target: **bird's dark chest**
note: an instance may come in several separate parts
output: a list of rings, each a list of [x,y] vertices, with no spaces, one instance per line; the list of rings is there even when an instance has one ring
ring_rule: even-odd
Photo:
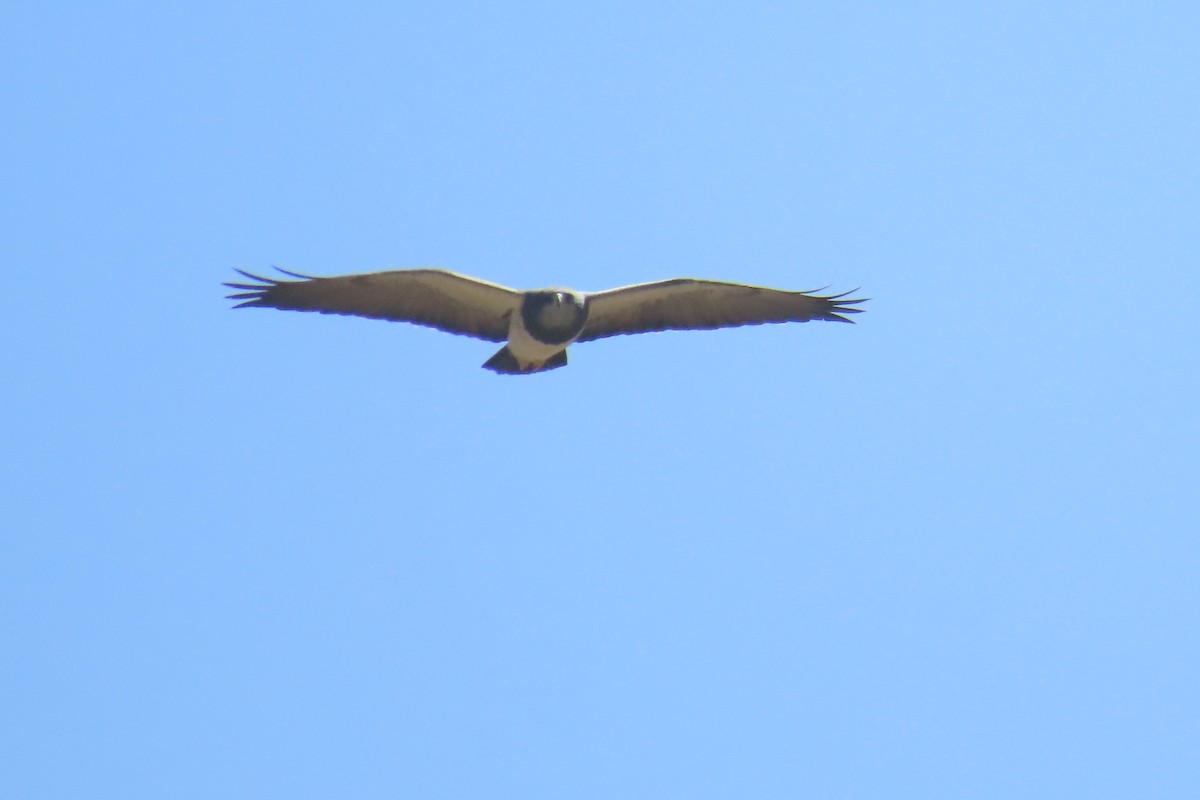
[[[520,308],[521,319],[524,327],[531,337],[540,342],[551,345],[565,344],[574,340],[581,332],[587,320],[587,304],[585,299],[560,293],[530,293],[523,301]]]

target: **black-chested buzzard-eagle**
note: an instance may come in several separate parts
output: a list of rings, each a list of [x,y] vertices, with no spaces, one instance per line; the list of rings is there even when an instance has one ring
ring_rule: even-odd
[[[349,315],[405,322],[506,344],[482,366],[501,374],[524,374],[545,371],[567,365],[567,346],[615,335],[675,330],[713,329],[749,325],[817,320],[852,322],[846,315],[860,312],[863,298],[848,299],[849,292],[832,295],[788,291],[728,282],[682,278],[632,285],[590,294],[562,288],[521,291],[449,271],[429,268],[378,272],[331,277],[312,277],[279,269],[296,280],[278,280],[236,270],[254,283],[225,283],[238,291],[228,298],[241,301],[235,308],[260,307]]]

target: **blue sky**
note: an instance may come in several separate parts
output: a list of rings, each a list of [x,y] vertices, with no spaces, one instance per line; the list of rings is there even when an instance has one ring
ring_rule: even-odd
[[[1197,311],[1200,201],[1200,14],[1192,4],[374,3],[16,4],[0,24],[2,252],[7,288],[0,571],[0,795],[25,798],[238,797],[602,798],[1195,797],[1200,790]],[[319,275],[438,265],[521,288],[563,283],[586,291],[685,274],[798,289],[860,287],[872,299],[854,327],[821,323],[609,339],[573,348],[569,369],[503,379],[479,368],[494,346],[411,326],[268,311],[229,311],[220,282],[274,265]]]

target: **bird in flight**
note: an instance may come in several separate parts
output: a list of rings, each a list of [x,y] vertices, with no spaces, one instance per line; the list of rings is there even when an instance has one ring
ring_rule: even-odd
[[[255,283],[232,282],[223,284],[238,291],[228,298],[241,301],[234,308],[257,307],[348,315],[411,323],[494,342],[506,342],[482,367],[503,374],[531,374],[566,366],[568,345],[618,335],[674,330],[713,329],[738,326],[816,320],[851,322],[847,315],[858,313],[864,298],[847,298],[853,292],[831,295],[788,291],[728,282],[682,278],[633,285],[592,293],[556,288],[522,291],[441,269],[413,269],[315,278],[276,268],[294,280],[282,280],[235,270]]]

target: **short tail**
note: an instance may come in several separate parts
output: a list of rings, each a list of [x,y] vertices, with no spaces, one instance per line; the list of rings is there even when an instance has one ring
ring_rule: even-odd
[[[568,364],[567,353],[565,349],[553,355],[541,364],[536,364],[523,368],[506,345],[481,366],[500,374],[528,374],[547,371],[565,366]]]

